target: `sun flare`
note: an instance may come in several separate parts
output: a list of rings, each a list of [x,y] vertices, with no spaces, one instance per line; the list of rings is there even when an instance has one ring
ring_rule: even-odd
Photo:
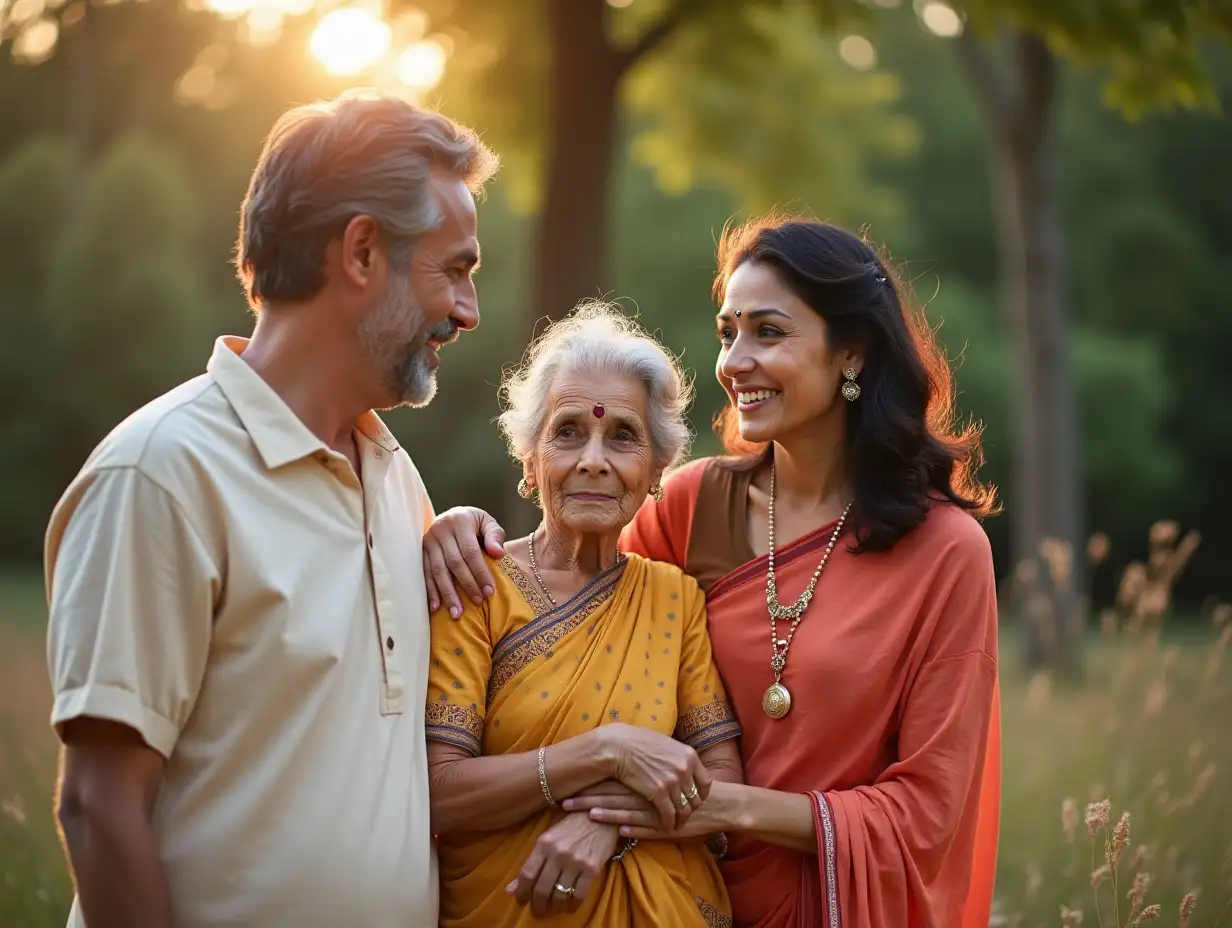
[[[322,17],[310,38],[310,49],[323,66],[335,74],[347,76],[358,74],[378,62],[389,48],[392,36],[391,27],[372,12],[356,7],[348,7],[335,10]]]

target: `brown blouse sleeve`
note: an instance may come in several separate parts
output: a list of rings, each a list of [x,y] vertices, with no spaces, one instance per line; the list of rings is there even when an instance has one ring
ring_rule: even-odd
[[[748,488],[754,471],[733,468],[722,459],[712,459],[701,476],[688,546],[683,570],[695,579],[704,591],[708,591],[720,578],[754,557],[747,539]]]

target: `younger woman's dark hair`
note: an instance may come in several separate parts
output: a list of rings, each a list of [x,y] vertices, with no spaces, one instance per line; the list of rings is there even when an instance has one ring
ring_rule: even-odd
[[[979,426],[955,421],[952,372],[922,312],[907,307],[902,286],[871,246],[852,233],[830,224],[796,218],[772,216],[725,228],[719,246],[714,295],[721,302],[733,271],[749,261],[771,268],[784,285],[825,320],[831,350],[860,345],[866,357],[859,379],[860,397],[846,408],[846,440],[855,496],[850,519],[855,536],[854,552],[887,550],[923,520],[932,501],[948,501],[981,518],[998,511],[994,488],[977,480],[976,472],[982,461]],[[716,428],[730,456],[728,465],[742,470],[760,467],[772,455],[772,447],[742,441],[730,405],[716,419]]]

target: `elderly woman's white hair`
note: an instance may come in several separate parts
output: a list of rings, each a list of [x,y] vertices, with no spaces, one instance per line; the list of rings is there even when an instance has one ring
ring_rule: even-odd
[[[596,301],[585,301],[566,317],[556,322],[530,344],[522,364],[506,374],[500,387],[506,410],[499,416],[499,426],[515,459],[521,462],[533,451],[543,427],[553,386],[563,372],[632,377],[643,383],[648,393],[649,434],[655,465],[668,471],[686,456],[692,435],[686,417],[693,398],[693,386],[675,359],[636,322],[625,315],[617,305]]]

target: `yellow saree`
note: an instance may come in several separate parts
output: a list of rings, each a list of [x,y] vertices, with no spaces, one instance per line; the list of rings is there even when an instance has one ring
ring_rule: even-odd
[[[460,746],[477,756],[533,751],[615,721],[647,727],[701,749],[740,734],[711,658],[703,595],[696,583],[675,567],[633,555],[598,577],[569,601],[552,609],[514,561],[506,556],[494,565],[496,592],[481,606],[469,605],[457,621],[442,610],[432,617],[432,651],[426,721],[427,738]],[[440,924],[449,928],[500,926],[670,926],[674,928],[731,926],[730,907],[718,868],[703,842],[643,842],[599,874],[579,912],[536,920],[504,890],[517,875],[541,834],[566,813],[547,809],[509,830],[438,838],[441,882]]]

